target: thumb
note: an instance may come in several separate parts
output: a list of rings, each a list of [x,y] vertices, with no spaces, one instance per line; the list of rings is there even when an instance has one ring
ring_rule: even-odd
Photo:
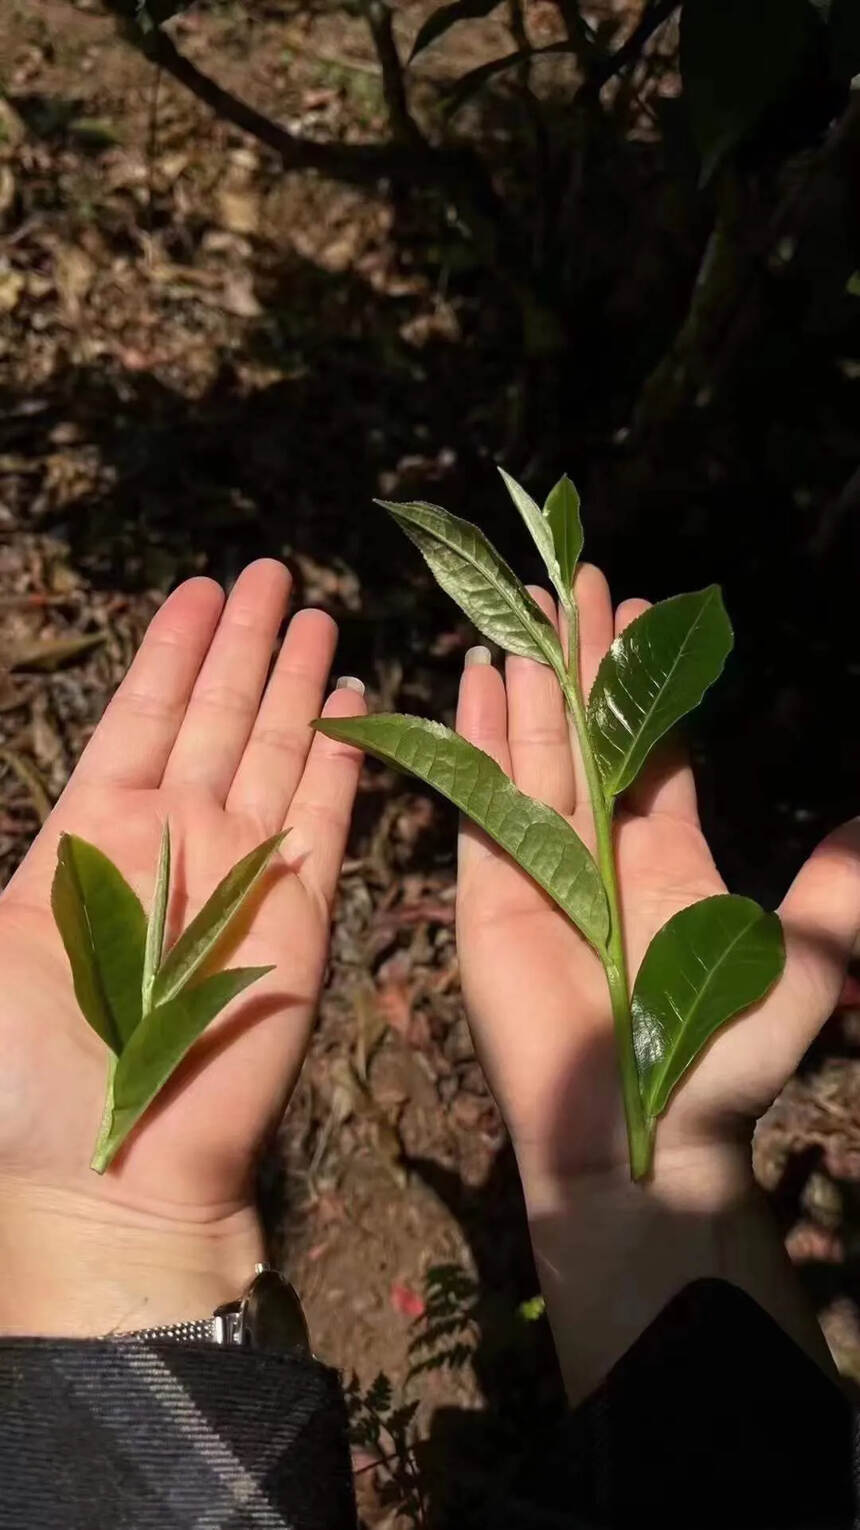
[[[846,969],[860,932],[860,816],[837,828],[820,843],[796,876],[779,910],[785,934],[786,951],[785,988],[796,997],[798,1051],[804,1051],[837,1005]]]

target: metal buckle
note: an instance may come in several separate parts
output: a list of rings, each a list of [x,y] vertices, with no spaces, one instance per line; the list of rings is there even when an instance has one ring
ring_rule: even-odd
[[[259,1263],[255,1268],[255,1276],[241,1300],[218,1307],[213,1315],[213,1331],[215,1342],[224,1345],[234,1345],[278,1353],[298,1351],[310,1357],[311,1351],[308,1328],[298,1295],[292,1285],[277,1270]]]

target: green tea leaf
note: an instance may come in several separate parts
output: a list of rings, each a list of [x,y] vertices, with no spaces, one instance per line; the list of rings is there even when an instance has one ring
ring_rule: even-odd
[[[706,181],[726,154],[733,149],[753,130],[770,107],[785,97],[801,73],[820,24],[810,0],[685,0],[680,23],[680,57],[684,96],[702,157],[702,178]]]
[[[664,1110],[672,1091],[714,1032],[744,1009],[762,998],[780,976],[784,963],[784,943],[779,919],[748,898],[727,894],[707,898],[673,916],[653,938],[637,974],[632,999],[633,1034],[644,1107],[647,1115],[654,1118]]]
[[[547,497],[543,509],[543,514],[550,528],[561,582],[559,593],[565,606],[570,605],[573,577],[583,548],[584,538],[580,510],[580,497],[574,485],[567,475],[563,475]]]
[[[96,847],[72,834],[60,835],[57,864],[52,886],[52,911],[70,962],[76,997],[87,1022],[115,1053],[119,1053],[140,1022],[146,920],[140,901],[115,865]]]
[[[438,507],[421,502],[399,503],[376,501],[389,512],[421,552],[441,587],[452,597],[482,634],[508,651],[544,663],[562,665],[563,658],[555,629],[501,556],[478,528]]]
[[[608,937],[609,917],[605,893],[597,866],[579,836],[557,812],[520,792],[506,774],[488,755],[439,723],[411,716],[391,714],[365,717],[317,720],[312,726],[329,737],[351,743],[389,764],[418,776],[450,800],[497,842],[555,901],[595,948],[601,951]]]
[[[169,891],[171,863],[171,848],[169,822],[164,822],[154,893],[147,926],[142,985],[142,1009],[147,1014],[152,1007],[152,996],[155,978],[162,960],[166,917]]]
[[[718,585],[712,585],[699,592],[677,596],[656,604],[629,625],[615,640],[601,663],[588,702],[588,728],[608,799],[617,795],[634,781],[655,743],[700,701],[706,689],[718,678],[734,639]]]
[[[174,999],[211,954],[216,944],[226,934],[249,894],[267,868],[272,857],[285,838],[283,831],[269,838],[243,858],[230,870],[169,952],[156,977],[153,989],[153,1002],[159,1007]]]
[[[531,497],[501,466],[499,470],[513,502],[523,519],[537,547],[552,582],[560,598],[567,604],[570,593],[569,588],[565,591],[555,546],[552,528],[542,511]]]
[[[410,62],[422,51],[460,21],[481,18],[490,14],[500,4],[500,0],[452,0],[432,13],[423,23],[416,37],[410,56]]]
[[[272,970],[271,966],[232,969],[212,975],[193,988],[157,1007],[144,1017],[117,1062],[113,1078],[113,1105],[108,1128],[100,1136],[91,1165],[100,1173],[107,1167],[129,1133],[203,1031],[225,1006],[257,980]]]

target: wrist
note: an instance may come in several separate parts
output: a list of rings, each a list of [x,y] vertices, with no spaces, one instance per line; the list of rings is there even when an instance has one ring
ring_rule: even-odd
[[[695,1218],[708,1225],[756,1194],[749,1141],[721,1141],[668,1147],[661,1143],[658,1132],[650,1173],[643,1180],[633,1181],[626,1155],[614,1162],[557,1173],[526,1150],[517,1151],[518,1164],[530,1217],[540,1219],[575,1213],[581,1225],[590,1225],[595,1217],[623,1242],[626,1222],[645,1225],[666,1214]]]
[[[729,1280],[747,1293],[825,1368],[829,1362],[821,1333],[797,1283],[763,1197],[753,1178],[749,1145],[727,1141],[680,1147],[660,1145],[659,1132],[652,1175],[643,1183],[632,1183],[626,1163],[581,1173],[567,1181],[523,1169],[523,1181],[535,1259],[569,1397],[575,1403],[593,1390],[676,1294],[698,1278]]]
[[[264,1258],[261,1230],[254,1209],[244,1207],[198,1223],[134,1209],[77,1191],[25,1181],[12,1183],[0,1180],[0,1263],[4,1273],[0,1293],[0,1334],[83,1337],[108,1335],[208,1316],[217,1305],[237,1299],[252,1277],[255,1264]]]

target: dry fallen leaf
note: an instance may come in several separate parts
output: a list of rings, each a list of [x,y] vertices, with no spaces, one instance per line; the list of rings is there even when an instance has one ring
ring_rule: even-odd
[[[0,139],[13,146],[21,144],[27,136],[27,130],[23,119],[4,96],[0,95]]]
[[[53,670],[79,657],[104,641],[105,634],[101,632],[53,639],[40,639],[20,644],[9,657],[8,666],[10,670]]]
[[[14,310],[18,303],[25,285],[25,278],[24,274],[10,267],[0,268],[0,312],[10,312]]]
[[[42,781],[34,766],[25,758],[9,748],[0,748],[0,761],[10,768],[26,789],[34,810],[41,824],[45,823],[52,810],[52,804]]]
[[[77,245],[61,245],[55,253],[55,282],[67,320],[74,322],[80,317],[82,304],[92,285],[95,275],[95,265],[89,255]]]
[[[0,164],[0,227],[4,227],[10,220],[9,216],[15,205],[17,194],[17,187],[15,177],[11,166],[7,164]]]
[[[235,234],[247,235],[256,233],[259,227],[260,215],[260,207],[259,196],[255,190],[249,187],[233,187],[228,184],[218,189],[217,198],[219,221],[222,227]]]
[[[355,1070],[363,1084],[367,1082],[367,1070],[368,1064],[387,1029],[387,1022],[379,1007],[375,989],[370,982],[366,982],[356,989],[354,997],[354,1007],[356,1023]]]
[[[234,272],[225,281],[223,295],[220,305],[225,312],[241,318],[257,318],[263,311],[254,293],[253,280],[250,271]]]

